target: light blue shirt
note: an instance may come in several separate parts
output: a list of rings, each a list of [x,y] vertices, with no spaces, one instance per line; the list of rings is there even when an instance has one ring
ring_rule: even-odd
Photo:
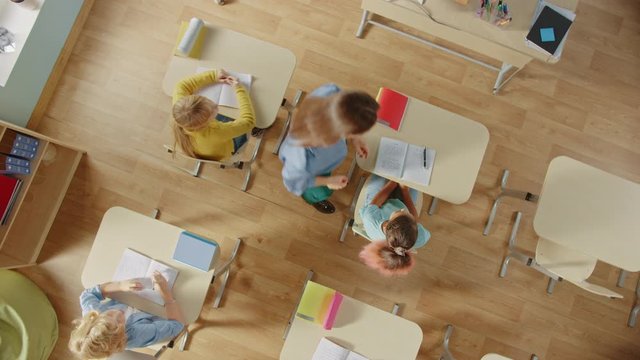
[[[361,208],[360,213],[367,236],[372,240],[383,240],[387,238],[382,230],[382,224],[389,219],[393,212],[403,209],[407,209],[406,205],[398,199],[388,199],[382,206],[381,208],[373,204],[369,204]],[[416,249],[426,245],[431,235],[429,231],[423,227],[419,222],[418,225],[418,236],[413,249]]]
[[[184,326],[183,324],[175,320],[169,320],[140,311],[130,315],[126,320],[125,329],[127,340],[126,349],[135,348],[146,347],[159,342],[171,340],[181,332]],[[108,310],[119,310],[126,312],[131,307],[112,299],[105,299],[98,285],[89,289],[85,289],[80,296],[80,302],[83,316],[92,310],[102,313]]]
[[[299,196],[307,189],[315,186],[315,177],[330,173],[341,164],[347,155],[347,147],[346,140],[342,139],[330,146],[326,147],[305,147],[298,145],[298,141],[294,138],[288,135],[283,142],[280,149],[279,157],[283,164],[282,175],[284,184],[288,191]],[[309,96],[313,96],[326,97],[339,92],[340,88],[334,84],[326,84],[314,90]]]

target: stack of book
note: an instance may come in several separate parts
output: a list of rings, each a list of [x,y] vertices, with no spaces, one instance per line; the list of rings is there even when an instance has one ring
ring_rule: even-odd
[[[0,175],[0,216],[1,214],[0,223],[5,224],[8,219],[19,192],[22,185],[22,181],[23,180],[3,175]]]
[[[8,128],[0,141],[0,173],[7,174],[18,174],[27,175],[31,173],[30,160],[34,159],[38,150],[39,142],[37,139],[22,134]]]
[[[312,281],[308,281],[298,307],[296,315],[301,318],[317,323],[322,324],[324,329],[329,330],[332,328],[338,311],[343,298],[342,294],[335,290],[319,284]]]

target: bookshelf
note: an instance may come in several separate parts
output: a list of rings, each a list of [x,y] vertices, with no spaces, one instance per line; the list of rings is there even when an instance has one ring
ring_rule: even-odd
[[[9,175],[22,179],[23,183],[12,210],[5,224],[0,225],[0,268],[13,268],[31,265],[35,264],[39,254],[78,165],[84,151],[29,130],[0,120],[0,138],[4,137],[8,128],[18,132],[38,139],[40,143],[35,158],[31,160],[31,175]]]

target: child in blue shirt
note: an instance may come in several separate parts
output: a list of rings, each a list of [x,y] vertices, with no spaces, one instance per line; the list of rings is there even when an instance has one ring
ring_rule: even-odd
[[[74,321],[75,328],[72,332],[69,343],[69,349],[83,359],[97,359],[106,358],[125,349],[145,347],[160,342],[171,340],[182,331],[186,323],[179,306],[176,302],[166,280],[160,273],[156,272],[153,277],[154,287],[160,294],[165,303],[166,319],[140,311],[107,297],[114,292],[135,291],[143,289],[142,284],[133,280],[106,283],[84,290],[80,296],[80,303],[82,310],[83,318]]]
[[[417,222],[418,214],[414,204],[420,195],[416,190],[372,174],[365,195],[365,205],[359,210],[363,225],[368,237],[373,240],[385,240],[383,241],[374,241],[363,249],[360,256],[364,263],[385,275],[407,274],[413,266],[413,259],[410,250],[419,248],[425,245],[430,237],[430,232]],[[401,193],[397,199],[391,196],[396,192]]]
[[[368,151],[366,144],[359,136],[368,130],[375,124],[378,104],[370,95],[360,91],[343,91],[334,84],[326,84],[314,90],[298,109],[292,122],[290,131],[280,149],[279,156],[283,164],[282,174],[284,184],[288,191],[302,198],[322,213],[329,214],[335,212],[335,207],[328,199],[334,190],[341,189],[347,185],[348,179],[343,175],[331,175],[332,171],[338,167],[347,156],[347,148],[346,139],[352,139],[358,155],[366,158]]]

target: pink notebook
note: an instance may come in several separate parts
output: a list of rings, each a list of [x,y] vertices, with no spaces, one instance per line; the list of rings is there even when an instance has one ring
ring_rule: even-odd
[[[343,295],[337,291],[336,291],[330,304],[325,318],[323,324],[323,328],[326,330],[331,330],[333,326],[336,317],[340,306],[343,299]]]

